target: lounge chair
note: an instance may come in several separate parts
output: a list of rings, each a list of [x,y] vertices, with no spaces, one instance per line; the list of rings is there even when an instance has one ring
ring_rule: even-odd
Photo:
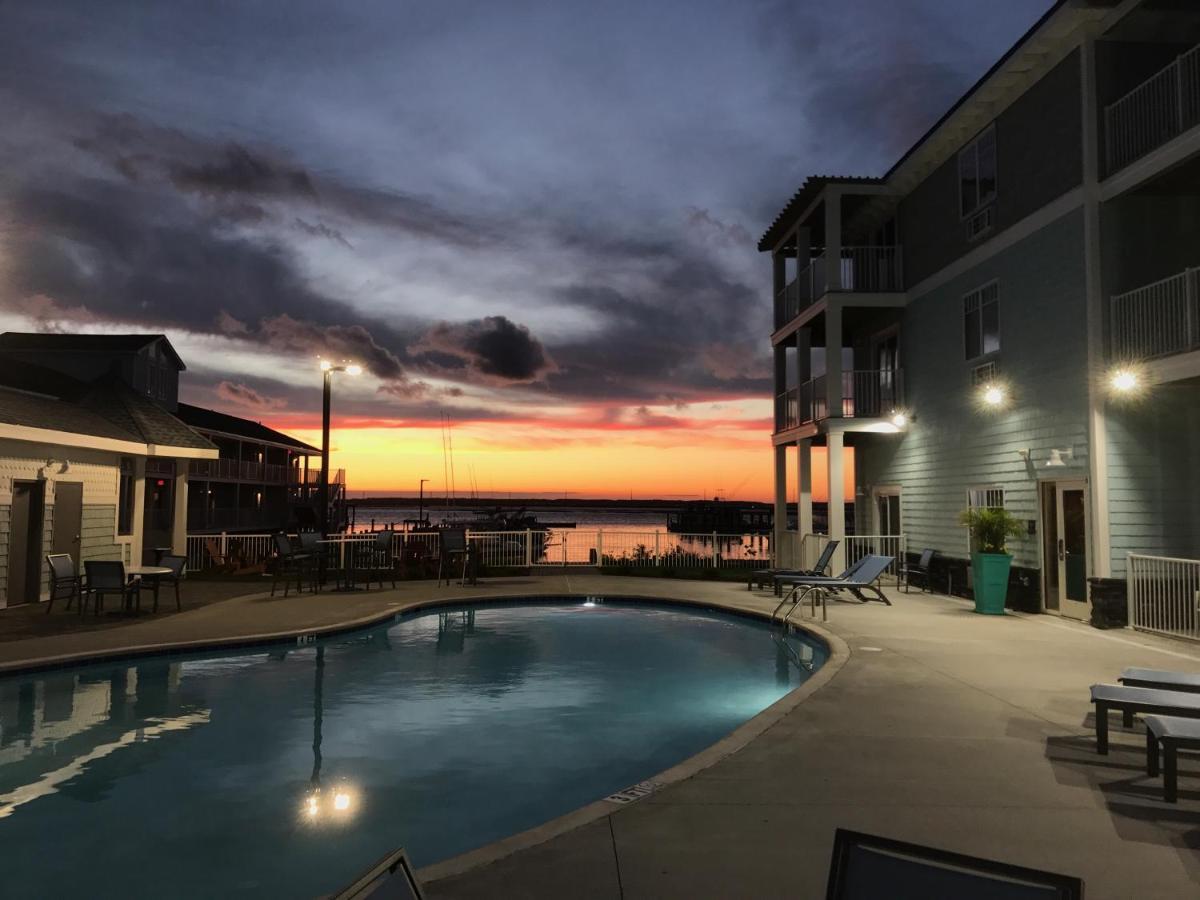
[[[1130,721],[1133,713],[1147,713],[1171,716],[1200,717],[1200,694],[1175,691],[1107,684],[1091,685],[1091,700],[1095,707],[1096,746],[1099,755],[1108,755],[1108,711],[1116,708],[1126,714],[1126,721]]]
[[[891,602],[875,583],[894,561],[894,557],[870,554],[863,557],[840,578],[822,578],[818,577],[796,578],[787,577],[781,580],[792,585],[792,589],[775,610],[772,617],[788,602],[792,602],[792,608],[784,619],[785,624],[797,606],[801,605],[806,597],[810,597],[812,602],[812,612],[814,616],[817,596],[821,596],[823,619],[827,619],[826,601],[828,596],[846,591],[852,594],[863,603],[876,600],[890,606]],[[874,596],[863,596],[864,591]]]
[[[1185,673],[1163,670],[1132,667],[1124,669],[1117,681],[1128,687],[1156,688],[1173,691],[1200,693],[1200,674]]]
[[[902,564],[900,574],[903,578],[905,594],[910,592],[912,578],[916,576],[923,579],[924,583],[923,590],[931,593],[931,567],[936,551],[931,548],[924,548],[921,553],[917,562],[906,562]]]
[[[832,557],[840,542],[835,540],[827,542],[813,569],[808,570],[798,569],[772,568],[753,571],[749,577],[747,589],[751,590],[753,586],[765,587],[769,582],[774,585],[776,595],[779,595],[779,583],[775,580],[777,576],[785,575],[796,576],[818,576],[826,574]]]
[[[1159,747],[1161,743],[1163,755],[1164,802],[1171,803],[1177,802],[1177,775],[1176,752],[1179,748],[1200,749],[1200,720],[1173,716],[1147,715],[1143,720],[1147,729],[1147,774],[1153,777],[1159,775]]]

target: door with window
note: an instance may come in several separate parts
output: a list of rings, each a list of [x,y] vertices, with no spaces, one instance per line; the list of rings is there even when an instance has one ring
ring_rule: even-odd
[[[876,491],[876,534],[890,536],[900,535],[901,531],[900,500],[900,488],[887,488]]]
[[[1060,481],[1042,485],[1044,585],[1046,609],[1072,618],[1085,619],[1091,617],[1087,589],[1090,544],[1088,490],[1087,481]]]

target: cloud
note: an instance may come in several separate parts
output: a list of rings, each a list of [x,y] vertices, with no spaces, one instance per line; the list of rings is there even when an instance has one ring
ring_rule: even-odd
[[[261,320],[258,331],[274,349],[299,356],[319,356],[335,361],[347,360],[362,365],[372,374],[382,380],[401,379],[406,377],[401,362],[391,351],[378,344],[370,332],[361,325],[325,325],[297,319],[285,313]]]
[[[285,398],[267,396],[244,384],[227,381],[222,381],[216,385],[215,392],[219,398],[234,405],[258,411],[269,411],[281,409],[287,407],[287,402]]]
[[[530,383],[541,380],[558,369],[544,347],[525,326],[516,324],[503,316],[492,316],[463,323],[440,322],[427,331],[408,349],[416,356],[433,356],[435,361],[447,358],[461,362],[470,373],[481,380],[497,384]]]
[[[242,194],[255,195],[298,196],[308,199],[316,197],[311,177],[304,169],[284,166],[252,152],[240,144],[230,142],[216,161],[191,165],[176,163],[170,165],[170,179],[180,190],[212,195]]]

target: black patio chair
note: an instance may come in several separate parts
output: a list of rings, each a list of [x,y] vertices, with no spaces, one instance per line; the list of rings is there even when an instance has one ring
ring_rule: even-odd
[[[471,552],[465,529],[443,529],[439,535],[438,550],[438,586],[440,586],[443,578],[443,572],[446,572],[445,582],[450,585],[452,567],[461,559],[462,565],[460,584],[465,584],[469,572],[471,560]],[[471,583],[475,583],[475,576],[474,571],[470,569]]]
[[[270,595],[274,597],[277,584],[282,578],[284,585],[284,597],[287,598],[292,574],[296,576],[296,585],[298,592],[302,592],[305,574],[309,576],[311,585],[314,557],[310,554],[296,550],[288,536],[282,532],[271,535],[276,551],[276,562]]]
[[[171,573],[167,575],[150,576],[144,579],[153,590],[153,611],[157,613],[160,589],[164,584],[173,585],[176,599],[177,611],[181,611],[181,599],[180,586],[186,575],[187,557],[182,555],[164,554],[160,559],[158,565],[170,569]]]
[[[924,579],[924,592],[932,592],[931,581],[931,568],[933,559],[936,554],[935,550],[931,548],[924,548],[916,562],[905,562],[900,570],[904,580],[904,590],[906,594],[910,592],[911,581],[914,576]]]
[[[368,589],[374,574],[382,590],[385,573],[390,579],[394,589],[396,585],[396,568],[393,553],[393,531],[385,530],[375,534],[372,542],[359,542],[354,549],[356,555],[356,569],[362,572]]]
[[[73,600],[80,599],[79,611],[82,616],[84,605],[81,596],[81,581],[70,554],[48,554],[46,558],[49,569],[49,596],[46,611],[49,614],[56,599],[65,599],[68,611]]]
[[[98,615],[102,611],[104,598],[109,595],[118,595],[121,599],[123,608],[129,608],[137,600],[140,608],[140,585],[136,582],[131,582],[126,575],[124,563],[120,561],[102,560],[88,560],[84,562],[86,576],[85,593],[93,598],[94,613]],[[87,602],[85,597],[81,602]]]

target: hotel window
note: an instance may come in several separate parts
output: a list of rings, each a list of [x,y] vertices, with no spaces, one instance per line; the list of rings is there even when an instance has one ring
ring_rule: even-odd
[[[963,219],[968,218],[995,200],[997,191],[997,161],[995,127],[990,126],[960,152],[958,158],[960,197],[960,214]]]
[[[1005,492],[1003,487],[982,487],[968,489],[968,507],[972,509],[1005,509]]]
[[[120,461],[120,469],[118,491],[118,534],[127,535],[132,533],[132,525],[134,501],[134,462],[132,458],[122,457]]]
[[[971,360],[998,352],[1000,348],[999,313],[999,289],[998,282],[992,282],[964,296],[964,334],[965,360]]]

